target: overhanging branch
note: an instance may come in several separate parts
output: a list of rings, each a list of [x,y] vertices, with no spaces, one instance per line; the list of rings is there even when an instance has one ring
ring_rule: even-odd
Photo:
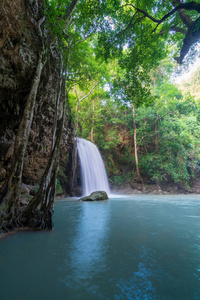
[[[185,35],[186,35],[187,31],[186,29],[175,26],[171,26],[169,30],[169,31],[173,31],[181,33]]]
[[[199,13],[200,13],[200,3],[197,3],[193,1],[192,2],[186,3],[182,3],[177,6],[168,13],[164,15],[161,19],[157,19],[155,18],[145,11],[137,7],[132,4],[126,4],[120,7],[121,8],[128,6],[132,7],[134,9],[138,12],[142,13],[143,15],[151,20],[155,23],[157,23],[157,25],[154,31],[156,31],[157,27],[176,12],[182,9],[189,10],[189,11],[194,10]]]

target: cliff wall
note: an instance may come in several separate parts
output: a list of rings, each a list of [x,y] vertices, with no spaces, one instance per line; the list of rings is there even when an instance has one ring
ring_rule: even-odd
[[[25,105],[31,86],[35,72],[42,43],[48,44],[51,50],[48,56],[47,61],[43,69],[39,87],[31,130],[24,160],[24,164],[22,178],[23,183],[34,186],[39,184],[47,164],[51,149],[55,119],[56,104],[58,91],[60,82],[60,55],[51,45],[51,38],[47,33],[45,27],[43,7],[43,1],[31,0],[6,0],[0,9],[0,121],[0,193],[9,175],[14,148],[14,142],[19,123],[22,117]],[[62,177],[66,178],[65,169],[65,163],[68,157],[69,149],[71,145],[71,125],[67,115],[64,127],[61,148],[61,180],[63,184],[65,180]],[[40,31],[43,33],[41,38]]]

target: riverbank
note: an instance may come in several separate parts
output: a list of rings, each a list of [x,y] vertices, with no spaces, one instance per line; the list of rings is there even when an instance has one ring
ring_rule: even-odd
[[[193,185],[190,189],[190,187],[186,187],[180,184],[160,184],[162,185],[154,184],[143,184],[145,185],[139,184],[135,184],[134,186],[130,186],[129,184],[123,186],[117,187],[112,187],[111,189],[113,193],[117,193],[126,195],[137,194],[148,194],[163,195],[184,194],[200,194],[200,180],[197,180]]]
[[[127,184],[119,187],[110,187],[111,193],[111,194],[130,195],[135,195],[140,194],[147,195],[145,194],[154,195],[168,195],[189,194],[200,194],[200,185],[199,181],[197,185],[196,183],[192,188],[187,188],[183,186],[179,185],[172,184],[162,185],[160,186],[156,184],[144,184],[142,187],[142,184],[135,184],[135,186],[134,187]],[[56,199],[54,200],[58,201],[63,198],[69,197],[70,201],[77,201],[82,196],[77,196],[71,197],[63,192],[56,195]]]
[[[163,190],[164,189],[159,189],[157,185],[148,185],[143,187],[143,190],[141,185],[137,185],[136,189],[129,186],[111,189],[111,194],[114,195],[121,195],[128,196],[135,195],[136,198],[138,194],[139,195],[185,195],[200,195],[200,193],[199,189],[188,191],[174,186],[167,186],[167,189]],[[2,227],[0,230],[0,239],[4,238],[10,235],[23,231],[41,231],[45,229],[40,229],[29,227],[25,226],[27,227],[16,227],[9,230],[4,230]],[[64,200],[64,201],[68,200],[70,202],[75,202],[73,201],[79,202],[80,197],[71,197],[63,193],[61,194],[56,195],[55,202],[58,202]],[[26,206],[30,200],[31,196],[23,194],[20,201],[21,205]]]

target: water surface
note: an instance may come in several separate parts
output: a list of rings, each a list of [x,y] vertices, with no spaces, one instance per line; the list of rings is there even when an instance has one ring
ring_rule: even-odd
[[[56,203],[54,216],[55,230],[51,232],[22,232],[0,240],[0,300],[15,300],[19,299],[30,300],[61,300],[82,299],[86,300],[101,299],[117,300],[122,299],[176,299],[185,300],[200,299],[200,197],[196,195],[180,196],[133,195],[129,197],[118,198],[116,197],[108,201],[96,202],[61,201]]]

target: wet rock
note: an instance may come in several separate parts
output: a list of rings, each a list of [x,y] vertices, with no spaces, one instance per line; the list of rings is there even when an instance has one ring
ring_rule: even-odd
[[[104,191],[97,191],[92,193],[88,196],[87,196],[80,198],[80,201],[94,201],[105,200],[109,199],[107,193]]]
[[[30,190],[28,186],[26,184],[22,183],[20,190],[21,194],[28,194],[29,196]]]

